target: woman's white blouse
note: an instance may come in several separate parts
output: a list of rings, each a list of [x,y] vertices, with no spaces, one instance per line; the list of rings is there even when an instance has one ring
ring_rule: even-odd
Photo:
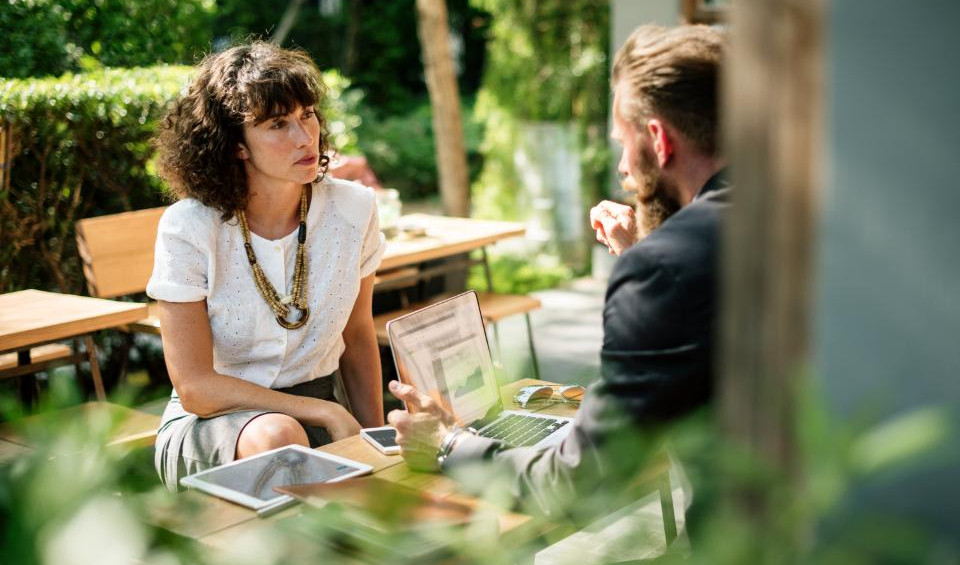
[[[375,272],[387,244],[380,232],[373,190],[358,184],[329,178],[312,185],[312,199],[307,218],[307,300],[311,315],[304,326],[293,331],[282,328],[256,287],[237,220],[222,221],[219,212],[189,198],[170,205],[160,220],[152,275],[146,293],[154,299],[172,302],[205,301],[212,331],[214,370],[270,388],[286,388],[336,371],[345,346],[342,335],[358,295],[361,279]],[[282,297],[290,292],[297,245],[297,230],[278,240],[268,240],[251,233],[251,243],[263,272]],[[288,320],[299,315],[294,307]]]

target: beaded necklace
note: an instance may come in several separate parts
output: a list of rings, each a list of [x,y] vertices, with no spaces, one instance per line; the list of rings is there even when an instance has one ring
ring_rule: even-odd
[[[307,199],[306,185],[301,191],[299,215],[298,244],[292,284],[292,289],[290,294],[281,298],[276,290],[266,277],[258,263],[251,243],[249,227],[243,210],[238,210],[237,214],[241,228],[247,258],[252,268],[254,281],[260,293],[271,309],[276,315],[276,319],[279,325],[287,329],[296,329],[302,327],[309,318],[310,311],[306,303],[306,272],[307,268],[305,254]],[[286,318],[290,313],[291,304],[300,311],[299,317],[294,322],[288,322]]]

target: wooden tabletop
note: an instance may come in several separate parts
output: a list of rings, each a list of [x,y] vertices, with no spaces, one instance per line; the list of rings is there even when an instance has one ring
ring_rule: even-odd
[[[2,439],[0,439],[0,464],[4,464],[17,459],[25,454],[33,450],[28,447]]]
[[[115,301],[35,290],[25,290],[0,295],[0,353],[85,334],[100,330],[134,322],[148,315],[147,304]]]
[[[38,447],[43,440],[49,442],[52,436],[71,426],[84,428],[91,433],[103,432],[108,435],[104,438],[107,445],[153,445],[161,419],[158,415],[143,412],[123,406],[106,402],[93,401],[57,410],[31,415],[12,422],[0,423],[0,441],[28,448]],[[68,448],[69,444],[57,444],[57,448]]]
[[[258,519],[254,511],[196,491],[188,491],[177,496],[182,505],[177,503],[177,508],[157,512],[153,518],[156,523],[178,534],[214,547],[230,547],[238,538],[302,511],[299,505],[265,519]],[[460,489],[454,480],[441,474],[411,471],[400,455],[384,455],[358,435],[317,448],[322,451],[372,465],[374,476],[425,490],[437,495],[448,496],[459,496]],[[514,540],[535,535],[532,519],[528,516],[504,511],[494,511],[501,533]],[[501,387],[501,397],[505,409],[517,409],[512,398],[518,388],[531,384],[543,384],[542,380],[522,379]],[[193,511],[183,513],[183,507],[191,507]]]
[[[423,214],[413,214],[402,217],[398,225],[405,227],[414,227],[419,229],[405,232],[389,239],[379,270],[383,271],[471,251],[510,237],[522,236],[525,232],[525,227],[522,223],[427,215]],[[422,235],[413,235],[422,228]]]

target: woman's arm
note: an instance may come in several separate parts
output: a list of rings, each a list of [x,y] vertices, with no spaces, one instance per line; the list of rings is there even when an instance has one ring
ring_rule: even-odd
[[[384,425],[381,365],[372,314],[372,299],[374,275],[372,274],[361,280],[360,291],[344,331],[343,336],[346,348],[340,359],[340,368],[344,385],[354,415],[363,427],[376,427]]]
[[[341,406],[334,402],[282,393],[233,377],[217,373],[213,366],[212,336],[205,301],[178,303],[159,301],[159,315],[165,360],[170,376],[184,409],[201,417],[207,418],[230,412],[247,409],[277,411],[289,415],[304,424],[326,427],[335,441],[358,433],[359,427],[355,419]]]

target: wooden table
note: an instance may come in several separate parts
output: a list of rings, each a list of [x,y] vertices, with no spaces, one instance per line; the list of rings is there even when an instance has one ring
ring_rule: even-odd
[[[524,235],[526,226],[522,223],[417,214],[402,216],[397,225],[408,229],[388,239],[387,247],[375,277],[375,293],[413,288],[419,283],[436,277],[464,271],[475,265],[482,266],[485,279],[486,292],[479,295],[481,309],[486,323],[492,324],[499,348],[498,320],[521,313],[526,316],[527,335],[535,375],[539,377],[539,368],[535,350],[531,323],[528,315],[530,311],[540,308],[540,300],[524,295],[496,294],[486,247],[501,240]],[[441,291],[428,291],[429,295],[419,295],[412,299],[406,293],[400,297],[400,307],[393,306],[387,311],[375,306],[375,325],[380,345],[387,345],[386,321],[425,306],[431,300],[447,296],[447,292],[463,289],[453,285]],[[468,253],[475,250],[482,251],[481,258],[452,259],[452,257]],[[422,266],[425,262],[450,257],[440,265]]]
[[[423,235],[404,237],[403,232],[388,240],[388,244],[378,271],[386,271],[463,253],[482,248],[503,239],[520,236],[525,233],[525,227],[522,223],[427,215],[423,214],[413,214],[401,217],[398,225],[423,229]]]
[[[0,373],[0,377],[9,377],[32,373],[45,368],[46,364],[33,362],[30,356],[31,348],[57,341],[82,336],[86,349],[86,358],[90,364],[97,396],[101,401],[106,398],[97,360],[95,346],[90,334],[97,331],[135,322],[148,314],[147,304],[123,302],[33,290],[24,290],[0,295],[0,354],[16,350],[18,357],[18,367]],[[78,362],[83,359],[79,354],[69,362]]]
[[[451,478],[441,474],[411,471],[399,455],[383,455],[358,436],[317,448],[323,451],[373,465],[375,477],[420,489],[442,498],[472,504],[479,504],[476,521],[469,526],[470,536],[481,535],[492,544],[504,544],[508,547],[520,548],[527,544],[542,543],[535,540],[556,540],[572,532],[569,524],[549,522],[526,515],[491,507],[462,493],[462,487]],[[253,510],[195,491],[188,491],[175,496],[174,504],[167,508],[153,509],[153,522],[179,535],[199,542],[213,552],[233,551],[253,539],[279,541],[274,537],[282,528],[280,522],[301,515],[305,506],[298,505],[264,519],[258,518]],[[676,539],[676,525],[669,476],[670,461],[665,451],[652,460],[650,466],[636,477],[634,488],[646,493],[659,491],[667,544]],[[513,398],[517,390],[524,386],[548,383],[532,379],[523,379],[501,387],[501,400],[505,409],[519,409]],[[542,404],[530,411],[554,415],[575,416],[577,408],[575,404]],[[310,540],[299,540],[302,545]]]
[[[30,452],[31,448],[0,438],[0,464],[6,464],[7,462],[15,460],[25,454]]]
[[[160,509],[154,516],[155,522],[170,531],[215,548],[233,547],[238,541],[264,528],[274,527],[277,521],[296,515],[302,511],[301,504],[266,519],[258,519],[254,511],[196,491],[188,491],[177,495],[176,508]],[[443,497],[462,497],[458,484],[452,479],[441,474],[410,471],[400,455],[383,455],[357,435],[349,438],[318,448],[319,450],[369,464],[374,467],[373,476],[415,487]],[[540,525],[530,516],[500,510],[492,512],[496,519],[500,538],[518,544],[533,538],[540,533]],[[532,379],[522,379],[501,388],[501,398],[505,409],[518,409],[512,399],[516,390],[523,386],[543,383]],[[184,512],[183,508],[190,508],[191,512]]]

